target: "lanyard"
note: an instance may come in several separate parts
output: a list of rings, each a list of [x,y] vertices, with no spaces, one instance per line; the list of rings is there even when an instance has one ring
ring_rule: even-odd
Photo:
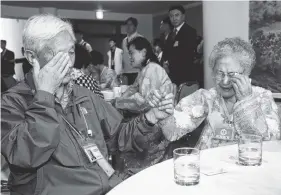
[[[80,136],[81,139],[85,139],[84,138],[81,132],[76,129],[63,115],[61,115],[63,119],[71,128],[78,136]]]
[[[86,126],[87,132],[87,139],[90,135],[91,137],[93,133],[92,130],[89,129],[86,118],[85,119],[85,115],[84,111],[80,105],[78,105],[81,113],[82,113],[83,119]],[[61,115],[64,121],[70,126],[72,130],[82,138],[83,138],[83,136],[80,131],[77,130],[66,118],[62,115]]]

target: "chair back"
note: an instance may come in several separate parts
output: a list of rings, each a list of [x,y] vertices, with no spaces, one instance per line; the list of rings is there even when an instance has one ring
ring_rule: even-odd
[[[128,85],[128,80],[127,76],[126,76],[122,74],[122,75],[119,76],[119,81],[121,85]]]
[[[177,102],[176,100],[177,96],[176,98],[177,94],[177,85],[173,83],[172,82],[173,90],[174,100],[174,104],[178,103]]]
[[[278,115],[281,122],[281,97],[280,99],[278,98],[274,98],[276,104],[278,108]],[[280,127],[281,129],[281,125],[280,123]],[[281,138],[280,137],[280,139],[281,139]]]
[[[177,103],[183,98],[193,93],[199,89],[200,89],[200,86],[198,82],[194,81],[190,82],[186,82],[180,85],[180,86],[176,95],[176,103]]]

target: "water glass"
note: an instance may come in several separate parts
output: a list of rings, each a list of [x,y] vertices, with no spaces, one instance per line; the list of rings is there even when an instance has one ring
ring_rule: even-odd
[[[238,154],[238,158],[239,158],[238,162],[240,165],[247,166],[260,166],[262,162],[262,136],[250,134],[242,134],[239,139],[238,144],[239,151]]]
[[[176,149],[173,151],[174,169],[174,177],[175,183],[180,184],[178,185],[186,186],[195,185],[199,183],[200,177],[200,152],[198,149],[185,147],[186,148],[180,148]]]
[[[114,87],[113,90],[115,98],[121,97],[122,94],[121,87]]]

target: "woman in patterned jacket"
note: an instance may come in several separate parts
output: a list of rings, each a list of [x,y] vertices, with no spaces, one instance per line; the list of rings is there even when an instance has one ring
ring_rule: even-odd
[[[133,67],[140,69],[140,71],[133,85],[130,86],[121,97],[116,99],[116,103],[115,107],[119,109],[126,110],[136,113],[142,113],[150,108],[149,104],[147,101],[147,97],[150,96],[152,91],[156,90],[163,91],[164,88],[169,88],[172,93],[173,85],[164,68],[160,66],[156,56],[150,43],[146,38],[142,37],[138,37],[129,42],[128,46],[131,62]]]
[[[129,42],[129,52],[133,66],[141,69],[134,84],[130,86],[120,98],[117,98],[115,107],[120,110],[125,110],[131,112],[130,117],[133,113],[138,115],[151,108],[147,100],[154,91],[157,90],[160,96],[163,91],[172,92],[173,88],[173,85],[166,72],[158,63],[157,58],[154,53],[151,45],[149,41],[142,37],[138,37]],[[134,174],[167,158],[166,149],[169,143],[165,138],[160,128],[156,128],[155,131],[147,136],[147,149],[142,152],[136,153],[123,152],[118,159],[119,161],[117,170],[119,169],[127,174]]]
[[[160,125],[166,138],[171,141],[177,140],[186,134],[195,130],[204,120],[205,126],[197,143],[197,148],[202,149],[206,149],[236,143],[238,136],[244,133],[262,135],[264,140],[276,139],[280,139],[280,120],[278,116],[278,109],[275,103],[271,92],[260,87],[251,86],[251,80],[249,76],[255,64],[255,53],[251,45],[247,42],[239,38],[228,38],[216,44],[210,56],[209,63],[213,71],[213,76],[215,83],[215,87],[209,90],[201,89],[190,95],[182,99],[175,108],[174,114],[163,121]]]

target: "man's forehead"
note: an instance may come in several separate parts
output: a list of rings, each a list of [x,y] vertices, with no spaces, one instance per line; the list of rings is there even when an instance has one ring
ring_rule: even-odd
[[[68,49],[68,50],[72,48],[73,46],[74,48],[75,43],[74,39],[71,37],[69,33],[61,33],[55,37],[53,41],[53,44],[52,45],[56,48],[53,48],[57,51],[64,51]]]
[[[179,10],[175,9],[176,10],[172,10],[171,9],[170,14],[175,15],[181,14],[183,13]]]

